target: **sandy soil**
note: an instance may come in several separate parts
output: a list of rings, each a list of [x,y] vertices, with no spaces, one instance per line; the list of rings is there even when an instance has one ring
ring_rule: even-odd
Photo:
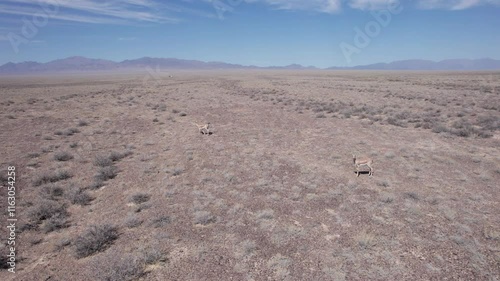
[[[173,72],[156,77],[139,74],[64,75],[56,77],[0,77],[0,117],[2,210],[6,209],[7,166],[16,166],[17,248],[17,274],[11,274],[2,266],[0,280],[500,280],[500,74],[491,72],[421,72],[273,71],[209,72]],[[374,176],[354,174],[352,153],[374,159]],[[192,123],[211,122],[213,135],[202,135]],[[2,243],[6,245],[8,232],[4,226],[0,231]],[[2,263],[5,264],[6,247],[2,247]],[[1,223],[6,224],[6,213],[2,212]]]

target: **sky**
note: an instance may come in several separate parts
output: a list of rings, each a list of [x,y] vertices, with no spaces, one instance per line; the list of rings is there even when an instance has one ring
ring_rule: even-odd
[[[285,66],[293,63],[324,68],[332,66],[350,66],[409,59],[426,59],[436,61],[455,58],[487,58],[500,59],[500,0],[263,0],[125,0],[121,1],[83,0],[1,0],[0,5],[0,63],[31,61],[44,62],[74,56],[81,56],[118,61],[143,57],[153,57],[191,59],[263,66]]]

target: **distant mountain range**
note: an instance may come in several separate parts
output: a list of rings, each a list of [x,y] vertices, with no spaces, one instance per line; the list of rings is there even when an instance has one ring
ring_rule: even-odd
[[[137,59],[118,62],[100,59],[92,59],[78,56],[51,61],[46,63],[28,62],[14,63],[10,62],[0,66],[0,74],[19,74],[42,73],[76,72],[87,71],[121,71],[141,69],[147,68],[167,70],[167,69],[176,70],[184,69],[189,70],[242,69],[288,69],[292,70],[311,69],[318,69],[312,66],[307,67],[297,64],[293,64],[286,66],[273,66],[269,67],[247,66],[236,64],[232,64],[221,62],[206,62],[195,60],[189,60],[170,58],[157,58],[145,57]],[[326,69],[335,69],[340,70],[344,69],[361,70],[500,70],[500,60],[486,58],[484,59],[450,59],[437,62],[426,60],[407,60],[350,67],[331,67]]]
[[[496,60],[487,58],[482,59],[450,59],[437,62],[426,60],[406,60],[396,61],[389,63],[380,63],[365,65],[344,68],[340,67],[332,67],[327,69],[353,69],[376,70],[500,70],[500,60]]]

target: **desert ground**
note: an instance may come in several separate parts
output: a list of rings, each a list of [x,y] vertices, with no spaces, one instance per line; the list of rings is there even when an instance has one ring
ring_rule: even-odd
[[[0,77],[1,203],[1,280],[402,280],[500,280],[500,72],[277,71],[243,71],[167,71],[153,75],[145,71],[132,74],[65,74],[49,76]],[[7,166],[16,167],[16,274],[7,271]],[[374,175],[355,173],[352,154],[372,158]],[[193,123],[211,123],[211,134],[201,134]]]

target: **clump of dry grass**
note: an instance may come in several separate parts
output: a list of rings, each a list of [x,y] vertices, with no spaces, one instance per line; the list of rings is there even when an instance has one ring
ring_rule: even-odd
[[[144,261],[147,265],[151,265],[156,264],[160,262],[165,262],[167,259],[166,254],[161,250],[156,247],[150,246],[145,248],[141,251],[141,255]]]
[[[380,201],[384,203],[391,203],[395,200],[395,196],[393,194],[387,193],[382,193],[380,197]]]
[[[53,217],[57,216],[62,218],[69,216],[67,209],[67,205],[63,203],[54,201],[45,200],[41,200],[35,204],[28,212],[28,217],[31,222],[38,224]]]
[[[76,128],[68,128],[70,129],[62,130],[58,130],[53,134],[58,135],[71,136],[75,134],[80,132],[81,131]]]
[[[113,161],[107,156],[98,155],[95,157],[94,164],[99,167],[104,167],[111,166],[113,163]]]
[[[407,198],[411,199],[415,201],[419,201],[420,199],[420,195],[418,193],[414,192],[406,192],[405,191],[404,196]]]
[[[85,120],[79,120],[78,122],[78,126],[82,127],[84,126],[88,126],[89,124],[89,122]]]
[[[112,162],[116,162],[121,160],[126,157],[131,155],[132,153],[131,151],[127,150],[122,152],[112,151],[109,156],[109,158]]]
[[[126,219],[125,224],[128,228],[134,228],[140,226],[143,222],[143,221],[136,217],[130,217]]]
[[[206,225],[217,222],[216,221],[216,217],[211,214],[210,212],[206,211],[196,211],[194,215],[194,224],[205,225]]]
[[[33,183],[34,186],[38,186],[49,183],[53,183],[71,178],[73,176],[69,171],[63,170],[58,170],[54,172],[47,172],[40,175],[36,177]]]
[[[500,231],[498,230],[496,230],[492,227],[484,227],[483,232],[484,237],[489,240],[500,240]]]
[[[90,227],[83,233],[76,238],[74,242],[75,248],[76,257],[81,258],[86,257],[105,250],[119,237],[118,228],[112,225],[106,224],[102,225],[95,225]]]
[[[266,264],[268,269],[272,272],[276,280],[288,280],[290,276],[290,273],[289,268],[292,264],[292,260],[288,257],[284,256],[280,254],[275,254],[272,258],[268,260],[267,264]]]
[[[235,252],[235,256],[240,259],[246,259],[251,257],[254,256],[257,249],[257,244],[253,241],[247,239],[239,243],[236,248]]]
[[[62,161],[62,162],[71,160],[72,158],[73,160],[73,155],[70,154],[70,153],[63,151],[59,151],[61,152],[56,152],[54,155],[54,159],[58,161]]]
[[[40,154],[35,152],[31,153],[29,153],[28,156],[28,158],[36,158],[40,157]]]
[[[260,219],[269,220],[274,218],[274,211],[271,209],[265,209],[267,210],[262,210],[256,213],[257,220],[258,219]]]
[[[62,197],[64,193],[64,189],[60,186],[56,184],[47,184],[49,185],[45,185],[42,187],[40,192],[42,196],[48,199],[55,200],[56,200]]]
[[[95,165],[99,167],[107,167],[113,165],[114,162],[117,162],[128,156],[129,156],[133,153],[129,150],[128,150],[121,152],[113,151],[108,155],[98,155],[95,157],[94,164]]]
[[[68,193],[67,197],[70,201],[73,204],[77,204],[82,206],[89,205],[92,200],[94,200],[94,198],[83,189],[76,187],[72,187]]]
[[[146,264],[143,257],[132,254],[111,253],[100,258],[92,264],[92,270],[95,280],[118,281],[128,281],[137,280],[146,274],[145,269]]]
[[[134,203],[135,204],[139,204],[144,203],[148,201],[149,201],[151,196],[148,194],[142,193],[138,193],[133,195],[132,195],[129,200],[129,201]]]
[[[94,177],[95,181],[99,183],[100,182],[104,182],[108,180],[113,179],[118,175],[118,168],[115,166],[107,166],[99,169],[97,174]]]
[[[152,221],[152,225],[156,228],[160,228],[167,225],[171,223],[171,218],[168,216],[160,216]]]
[[[377,244],[377,240],[375,235],[367,232],[362,232],[355,238],[359,247],[366,250],[366,249],[370,249],[376,245]]]
[[[54,215],[45,221],[45,223],[43,227],[44,232],[46,233],[54,231],[63,228],[68,227],[68,220],[66,215],[58,213]]]
[[[393,118],[395,117],[390,117],[386,119],[388,124],[400,127],[406,127],[406,123],[404,123],[401,119]]]

